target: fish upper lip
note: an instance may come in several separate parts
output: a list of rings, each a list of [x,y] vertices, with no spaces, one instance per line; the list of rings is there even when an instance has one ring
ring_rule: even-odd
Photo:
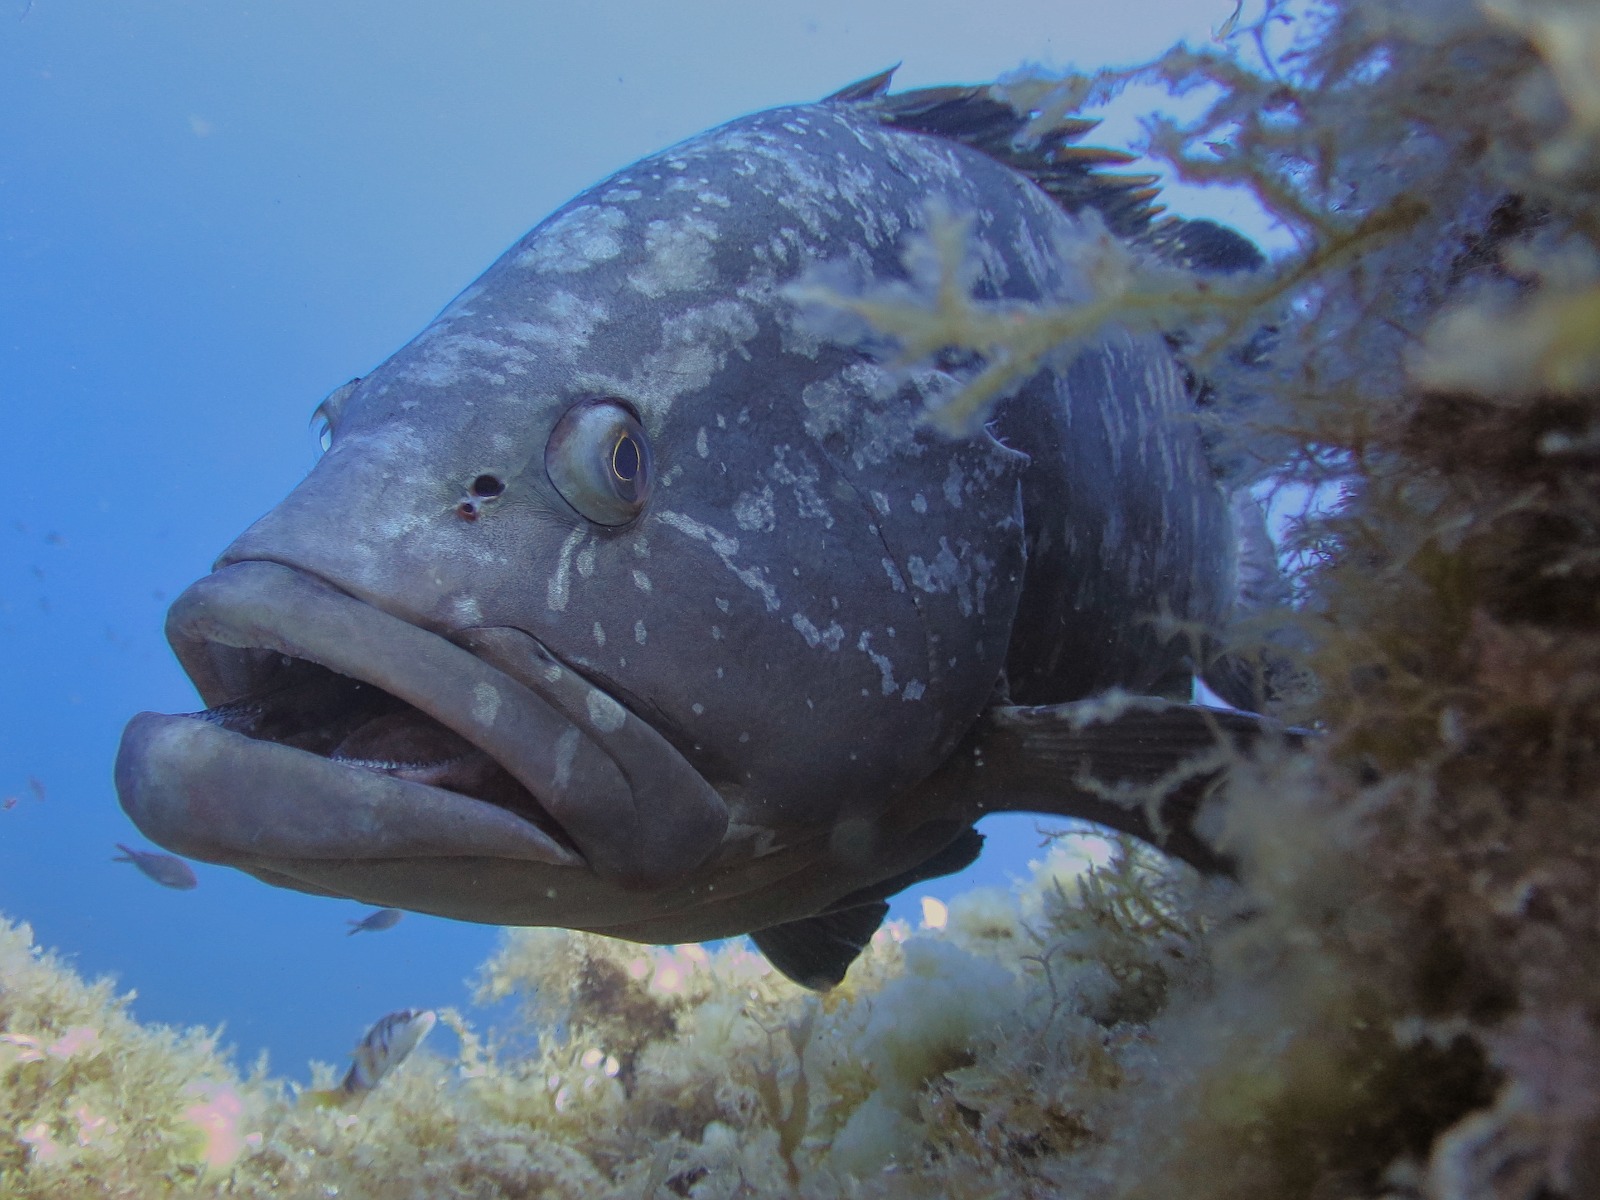
[[[482,751],[523,787],[559,831],[557,837],[506,808],[438,787],[365,770],[274,742],[264,742],[190,718],[145,714],[131,723],[117,764],[124,807],[157,842],[211,851],[201,858],[375,858],[486,855],[589,868],[626,886],[648,886],[691,870],[720,843],[727,817],[720,798],[650,728],[605,694],[563,667],[535,639],[510,629],[466,630],[459,644],[355,597],[309,571],[253,558],[228,564],[185,590],[168,613],[168,638],[205,702],[214,707],[252,695],[280,654],[373,686],[425,715]],[[281,774],[300,785],[303,794],[287,796],[256,776]],[[260,815],[232,794],[243,787],[271,812]],[[230,783],[225,763],[255,768]],[[652,795],[663,775],[679,796]]]
[[[168,613],[168,638],[207,705],[229,704],[253,695],[281,657],[308,662],[379,689],[460,736],[494,760],[546,810],[546,796],[573,783],[604,789],[627,785],[603,754],[579,755],[580,737],[568,719],[501,672],[437,635],[370,605],[310,574],[278,563],[250,560],[223,567],[185,590]],[[584,856],[533,822],[484,800],[390,776],[194,719],[145,714],[130,724],[118,762],[118,783],[130,815],[159,841],[209,848],[199,857],[234,856],[363,858],[476,854],[527,859],[555,866],[584,866]],[[280,798],[257,780],[227,779],[229,763],[297,793]],[[270,824],[239,812],[246,796],[273,812]],[[372,810],[364,815],[331,811],[341,799]],[[157,768],[138,761],[152,752],[163,758]],[[561,762],[563,735],[570,749]]]

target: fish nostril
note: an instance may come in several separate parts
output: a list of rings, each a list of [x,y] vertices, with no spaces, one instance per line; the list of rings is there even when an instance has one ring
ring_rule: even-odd
[[[473,496],[484,499],[491,499],[503,493],[505,485],[501,479],[494,475],[485,473],[478,476],[471,482],[470,489]]]
[[[456,505],[455,510],[458,516],[467,521],[475,521],[479,514],[477,505],[472,500],[463,500]]]

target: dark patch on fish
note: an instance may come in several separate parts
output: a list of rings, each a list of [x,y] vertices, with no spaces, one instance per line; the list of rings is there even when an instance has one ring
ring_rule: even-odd
[[[123,806],[162,845],[287,887],[469,920],[579,928],[642,941],[681,942],[753,932],[783,970],[815,987],[835,982],[874,931],[891,892],[969,861],[982,814],[1016,808],[1089,818],[1148,838],[1207,868],[1226,865],[1192,825],[1225,747],[1257,736],[1257,721],[1178,703],[1245,590],[1232,501],[1202,443],[1182,365],[1166,340],[1111,330],[1075,357],[1043,367],[971,438],[946,439],[923,420],[973,369],[958,356],[908,372],[881,361],[871,345],[829,340],[788,299],[791,283],[829,265],[874,283],[909,279],[908,256],[938,211],[970,221],[973,294],[988,300],[1060,304],[1088,299],[1091,286],[1070,250],[1098,220],[1129,241],[1194,270],[1249,270],[1260,258],[1242,237],[1208,223],[1159,219],[1150,179],[1106,172],[1126,157],[1076,145],[1088,122],[1021,143],[1022,118],[978,87],[889,94],[886,74],[815,103],[748,115],[617,172],[540,223],[395,356],[320,404],[328,450],[308,477],[172,605],[168,637],[209,708],[186,717],[142,713],[128,727],[116,768]],[[1230,701],[1253,702],[1248,670],[1211,674]],[[1206,633],[1197,646],[1164,636],[1159,616]]]

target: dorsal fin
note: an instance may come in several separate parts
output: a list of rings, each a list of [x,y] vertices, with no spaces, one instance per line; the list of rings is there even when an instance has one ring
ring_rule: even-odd
[[[1117,236],[1139,243],[1175,265],[1191,269],[1212,270],[1252,269],[1265,262],[1247,239],[1211,222],[1197,223],[1170,217],[1157,221],[1162,212],[1156,175],[1108,173],[1104,168],[1125,166],[1137,157],[1122,151],[1077,144],[1099,121],[1084,118],[1064,119],[1038,135],[1022,136],[1031,118],[998,97],[990,85],[954,85],[888,93],[895,67],[830,94],[825,103],[847,103],[885,125],[946,139],[979,151],[1027,177],[1071,214],[1093,207]],[[1232,238],[1225,248],[1216,243]]]
[[[895,73],[901,64],[897,63],[887,69],[871,76],[848,85],[825,97],[823,102],[857,102],[877,98],[886,94]]]

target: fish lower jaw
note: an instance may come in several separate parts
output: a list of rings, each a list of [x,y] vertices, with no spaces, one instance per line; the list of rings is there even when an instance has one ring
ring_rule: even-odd
[[[494,661],[495,649],[514,658],[537,645],[513,629],[477,628],[447,638],[291,565],[256,559],[228,563],[185,590],[169,610],[168,635],[181,662],[210,708],[191,717],[135,719],[124,737],[123,807],[166,828],[169,837],[214,846],[213,862],[263,858],[262,846],[283,844],[281,826],[302,827],[292,842],[319,859],[368,860],[404,852],[414,859],[493,855],[500,832],[514,828],[505,857],[584,868],[617,890],[647,892],[685,879],[716,852],[729,812],[715,789],[656,732],[617,701],[543,655],[527,678]],[[426,838],[408,837],[383,804],[407,813],[430,831]],[[418,869],[405,882],[419,896],[432,896],[437,876]]]
[[[259,741],[269,742],[311,754],[350,769],[371,772],[492,804],[536,825],[552,839],[572,850],[569,840],[533,795],[489,754],[418,709],[370,683],[339,674],[313,662],[282,655],[256,656],[255,674],[260,681],[247,697],[186,716]]]
[[[583,866],[582,857],[536,824],[492,803],[426,784],[332,760],[278,743],[258,740],[194,717],[144,713],[134,718],[125,731],[116,766],[116,784],[123,807],[145,835],[180,854],[205,861],[248,867],[304,860],[388,860],[486,857],[565,867]]]
[[[142,715],[128,726],[119,755],[119,792],[129,815],[158,842],[208,860],[236,863],[300,856],[317,859],[430,858],[490,855],[568,867],[589,865],[547,805],[560,791],[554,744],[571,726],[503,675],[445,639],[374,607],[293,567],[261,561],[226,566],[187,589],[169,613],[168,632],[176,653],[211,707],[187,716]]]

